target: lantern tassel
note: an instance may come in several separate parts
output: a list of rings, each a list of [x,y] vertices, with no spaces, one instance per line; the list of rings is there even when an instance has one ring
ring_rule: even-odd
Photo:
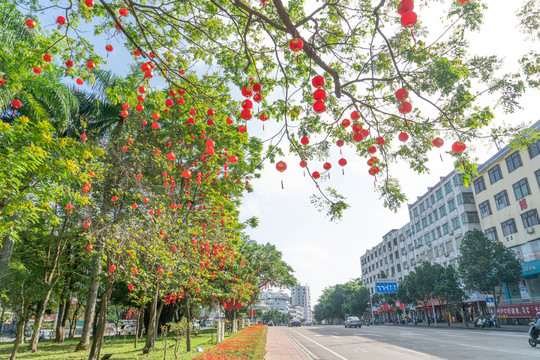
[[[299,54],[297,54],[297,64],[299,64]]]
[[[413,30],[411,27],[411,34],[414,41],[416,44],[416,41]]]
[[[282,181],[281,179],[281,188],[284,189],[283,179]]]
[[[440,157],[442,163],[443,161],[442,154],[440,154]]]
[[[344,169],[342,169],[342,173],[344,176]]]

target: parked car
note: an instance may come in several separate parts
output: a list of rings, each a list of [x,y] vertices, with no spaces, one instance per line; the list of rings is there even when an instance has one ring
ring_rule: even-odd
[[[360,329],[362,325],[361,322],[358,317],[353,316],[351,317],[347,317],[347,318],[345,322],[345,328],[350,327],[348,328],[355,327],[360,327]]]
[[[291,327],[301,327],[301,322],[297,320],[294,320],[290,321],[290,322],[288,326]]]

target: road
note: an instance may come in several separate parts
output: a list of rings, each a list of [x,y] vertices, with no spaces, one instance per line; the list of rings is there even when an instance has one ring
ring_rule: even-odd
[[[285,331],[305,352],[312,360],[354,360],[358,359],[367,360],[372,359],[376,360],[397,359],[401,360],[418,359],[454,359],[458,360],[473,359],[506,360],[540,359],[540,347],[532,348],[527,342],[528,334],[523,332],[503,331],[488,331],[461,329],[430,328],[409,326],[373,326],[357,328],[345,328],[341,326],[308,326],[304,327],[285,328]]]

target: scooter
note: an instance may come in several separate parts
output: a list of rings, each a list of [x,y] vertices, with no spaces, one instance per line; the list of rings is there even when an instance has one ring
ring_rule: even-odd
[[[530,322],[529,325],[531,326],[529,332],[529,337],[528,341],[530,346],[535,347],[539,344],[540,344],[540,340],[539,336],[540,332],[540,329],[534,322]]]

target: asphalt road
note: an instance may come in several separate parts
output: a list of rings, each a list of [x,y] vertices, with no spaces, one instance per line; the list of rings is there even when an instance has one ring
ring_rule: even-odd
[[[299,328],[285,328],[286,332],[304,351],[312,360],[368,360],[372,359],[376,360],[397,359],[401,360],[418,359],[454,359],[458,360],[473,359],[506,360],[525,360],[540,359],[540,345],[536,348],[532,348],[528,343],[528,334],[523,332],[503,331],[488,331],[461,329],[429,328],[409,326],[363,326],[359,328],[345,328],[341,326],[308,326]]]

